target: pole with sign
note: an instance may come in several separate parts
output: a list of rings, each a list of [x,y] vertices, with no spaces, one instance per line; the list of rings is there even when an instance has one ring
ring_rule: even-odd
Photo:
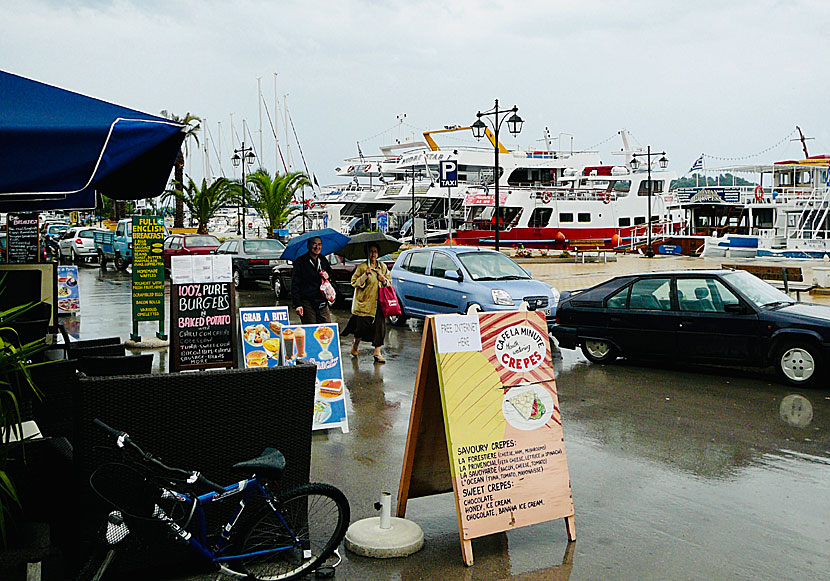
[[[439,162],[439,175],[440,187],[447,187],[447,213],[448,235],[450,247],[453,243],[453,236],[451,190],[452,187],[458,187],[458,182],[457,171],[458,165],[455,160],[445,160]]]

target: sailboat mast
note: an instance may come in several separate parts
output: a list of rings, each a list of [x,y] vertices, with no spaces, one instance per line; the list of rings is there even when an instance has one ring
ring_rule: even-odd
[[[263,139],[262,114],[262,100],[261,77],[257,77],[258,93],[258,113],[259,129],[258,127],[259,135],[259,149],[258,156],[260,160],[260,166],[262,166],[262,157],[264,152]]]

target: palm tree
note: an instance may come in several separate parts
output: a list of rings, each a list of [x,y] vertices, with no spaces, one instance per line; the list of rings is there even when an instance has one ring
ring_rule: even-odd
[[[166,200],[171,197],[175,198],[176,202],[188,207],[192,216],[198,221],[198,234],[208,234],[207,225],[211,218],[222,208],[235,202],[237,193],[232,183],[225,178],[219,178],[209,185],[203,180],[200,188],[189,176],[187,185],[183,188],[181,183],[176,184],[176,189],[166,191],[162,200]]]
[[[184,176],[185,154],[188,153],[188,143],[192,139],[199,145],[198,135],[201,119],[188,112],[183,118],[171,113],[166,110],[162,110],[161,115],[166,118],[178,123],[185,125],[184,154],[180,148],[175,164],[174,177],[174,187],[180,188],[184,181]],[[174,218],[174,228],[182,228],[184,225],[184,205],[180,200],[180,198],[176,198],[176,206]]]
[[[275,230],[287,224],[292,215],[299,210],[290,206],[296,192],[305,185],[311,185],[307,175],[302,172],[289,172],[282,175],[276,174],[273,178],[266,169],[261,168],[247,177],[247,185],[251,190],[245,194],[250,196],[250,204],[258,210],[260,215],[267,218],[269,225],[269,237],[275,237]]]

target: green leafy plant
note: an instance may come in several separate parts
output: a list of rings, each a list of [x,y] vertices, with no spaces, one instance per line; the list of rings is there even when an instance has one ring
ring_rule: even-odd
[[[236,199],[237,193],[233,183],[225,178],[218,178],[209,185],[203,179],[200,187],[188,175],[188,182],[185,187],[166,191],[163,197],[165,199],[172,197],[181,202],[188,207],[192,217],[196,219],[198,226],[197,233],[202,234],[208,234],[208,222],[220,209],[230,204]]]
[[[275,236],[274,231],[282,227],[289,222],[294,214],[301,212],[299,208],[291,206],[296,193],[304,186],[311,184],[306,174],[299,172],[290,172],[273,176],[265,169],[261,168],[247,177],[246,189],[250,190],[246,194],[250,203],[269,223],[269,236]],[[237,184],[237,188],[241,193],[241,185]]]
[[[24,454],[23,421],[21,405],[26,398],[41,397],[32,380],[29,370],[32,366],[31,358],[46,347],[45,338],[21,345],[15,330],[9,325],[40,303],[29,303],[0,313],[0,429],[2,433],[0,437],[0,536],[5,544],[6,538],[7,522],[15,507],[20,508],[20,501],[18,491],[8,470],[11,458],[19,458]]]

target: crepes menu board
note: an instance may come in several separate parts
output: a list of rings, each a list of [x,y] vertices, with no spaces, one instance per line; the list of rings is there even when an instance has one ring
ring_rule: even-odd
[[[297,360],[302,359],[317,366],[314,412],[312,429],[326,429],[340,427],[344,433],[349,432],[345,398],[345,388],[341,363],[338,324],[288,325],[283,328],[283,347],[286,365],[295,365]]]
[[[132,308],[134,321],[155,321],[162,320],[164,316],[164,289],[165,283],[164,276],[165,272],[163,260],[163,240],[165,235],[164,218],[156,216],[132,216],[133,261],[132,272]]]
[[[574,509],[564,445],[562,425],[545,319],[540,312],[507,312],[464,316],[452,315],[435,317],[436,355],[452,477],[463,540],[574,515]]]
[[[220,367],[235,368],[237,356],[234,293],[230,283],[171,284],[171,312],[172,344],[171,371]]]
[[[37,213],[8,213],[7,218],[7,236],[6,261],[11,264],[40,263],[40,250],[39,219]]]
[[[80,302],[78,278],[78,266],[57,266],[57,292],[58,314],[72,314],[80,311]]]
[[[240,315],[241,331],[240,352],[245,368],[256,367],[274,367],[283,365],[284,361],[283,348],[283,329],[289,322],[288,306],[277,306],[261,308],[239,308]]]

